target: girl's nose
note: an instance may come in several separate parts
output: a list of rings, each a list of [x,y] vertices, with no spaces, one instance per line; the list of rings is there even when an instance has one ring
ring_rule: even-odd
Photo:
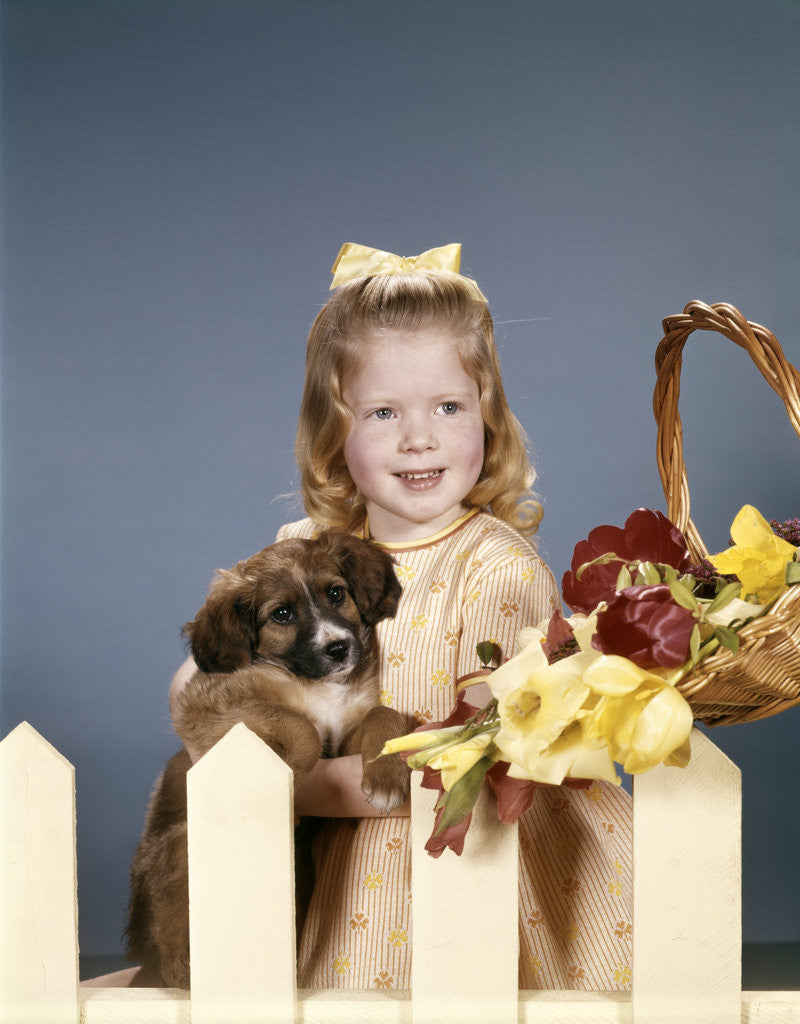
[[[405,423],[401,438],[401,446],[403,450],[409,452],[430,450],[436,447],[435,433],[425,417],[409,417]]]

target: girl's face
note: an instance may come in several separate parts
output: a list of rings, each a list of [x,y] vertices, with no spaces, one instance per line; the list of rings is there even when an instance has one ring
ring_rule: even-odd
[[[464,501],[477,481],[483,465],[484,433],[477,383],[466,373],[459,359],[455,337],[430,328],[413,332],[389,331],[362,344],[357,368],[346,377],[341,394],[355,418],[344,445],[344,456],[351,478],[365,499],[371,536],[378,540],[392,542],[420,539],[445,528],[467,510]]]

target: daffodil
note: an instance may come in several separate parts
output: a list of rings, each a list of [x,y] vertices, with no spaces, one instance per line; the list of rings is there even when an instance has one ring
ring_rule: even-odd
[[[585,713],[586,702],[592,700],[591,690],[582,677],[586,667],[601,655],[583,650],[550,666],[542,651],[540,642],[535,641],[490,677],[488,683],[498,698],[499,730],[494,740],[502,758],[510,762],[509,775],[514,778],[525,778],[544,783],[560,784],[567,775],[577,778],[599,778],[618,781],[608,750],[602,742],[588,741],[581,720]],[[500,682],[494,677],[503,672]]]
[[[710,560],[719,572],[736,574],[741,581],[743,595],[756,594],[759,602],[768,604],[777,598],[786,588],[786,565],[794,559],[798,549],[775,534],[769,524],[757,509],[750,505],[745,505],[737,515],[731,527],[731,537],[734,544],[724,552],[711,556]]]
[[[688,737],[694,720],[689,705],[673,685],[680,673],[663,670],[649,671],[620,656],[602,654],[590,647],[550,665],[542,652],[539,630],[527,630],[528,645],[488,679],[497,699],[500,727],[493,741],[501,758],[510,762],[509,777],[559,785],[566,777],[603,779],[619,783],[614,762],[620,763],[629,774],[645,771],[659,764],[688,764]]]

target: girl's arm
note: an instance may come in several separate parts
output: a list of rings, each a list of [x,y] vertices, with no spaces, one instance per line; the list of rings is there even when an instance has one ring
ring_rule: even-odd
[[[380,813],[366,799],[361,791],[362,757],[358,754],[327,759],[320,759],[312,770],[296,788],[294,801],[296,817],[312,816],[331,817],[377,817]],[[391,816],[408,816],[410,812],[410,799],[391,812]]]
[[[493,696],[487,684],[479,679],[476,679],[474,684],[465,689],[465,700],[474,707],[482,708],[491,701]]]
[[[470,601],[462,608],[456,679],[475,681],[466,690],[466,699],[472,706],[483,707],[493,698],[487,685],[480,677],[489,673],[481,669],[476,649],[479,643],[491,640],[498,646],[501,662],[515,655],[520,629],[537,624],[549,617],[560,604],[558,592],[552,573],[545,563],[531,550],[525,552],[521,538],[520,543],[492,558],[490,551],[477,560],[480,569],[469,581],[470,586],[479,596],[479,600]]]
[[[169,693],[169,705],[171,718],[174,726],[177,698],[197,670],[197,666],[192,657],[188,657],[172,678]],[[193,764],[201,757],[199,750],[194,749],[189,743],[183,742]]]
[[[378,812],[366,799],[361,790],[362,760],[359,754],[330,759],[320,759],[312,770],[295,790],[295,815],[300,816],[351,817],[378,817]],[[172,679],[169,696],[170,712],[174,719],[176,699],[196,670],[196,664],[190,656],[181,666]],[[406,802],[391,813],[395,816],[404,816],[410,814],[410,802]],[[201,754],[187,743],[183,744],[194,764]]]

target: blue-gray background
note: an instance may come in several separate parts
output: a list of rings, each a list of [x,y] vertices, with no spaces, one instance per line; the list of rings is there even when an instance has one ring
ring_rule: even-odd
[[[620,523],[639,504],[663,508],[650,403],[661,318],[693,299],[730,302],[778,335],[790,360],[800,364],[798,145],[800,6],[796,0],[584,0],[384,3],[365,0],[8,0],[2,4],[3,64],[3,732],[27,719],[77,767],[81,947],[88,953],[115,953],[123,926],[127,871],[151,782],[173,746],[166,701],[168,680],[184,654],[178,629],[200,606],[212,572],[270,543],[280,523],[301,513],[282,497],[296,486],[292,449],[308,326],[327,293],[330,265],[342,241],[353,240],[408,254],[456,239],[464,244],[464,263],[491,299],[510,399],[534,442],[546,512],[541,549],[560,578],[576,541],[599,522]],[[715,335],[693,334],[684,362],[682,403],[694,517],[712,551],[726,545],[730,520],[745,501],[778,518],[800,515],[798,442],[776,398],[741,351]],[[719,730],[712,737],[744,770],[745,940],[800,941],[797,709],[762,723]]]

